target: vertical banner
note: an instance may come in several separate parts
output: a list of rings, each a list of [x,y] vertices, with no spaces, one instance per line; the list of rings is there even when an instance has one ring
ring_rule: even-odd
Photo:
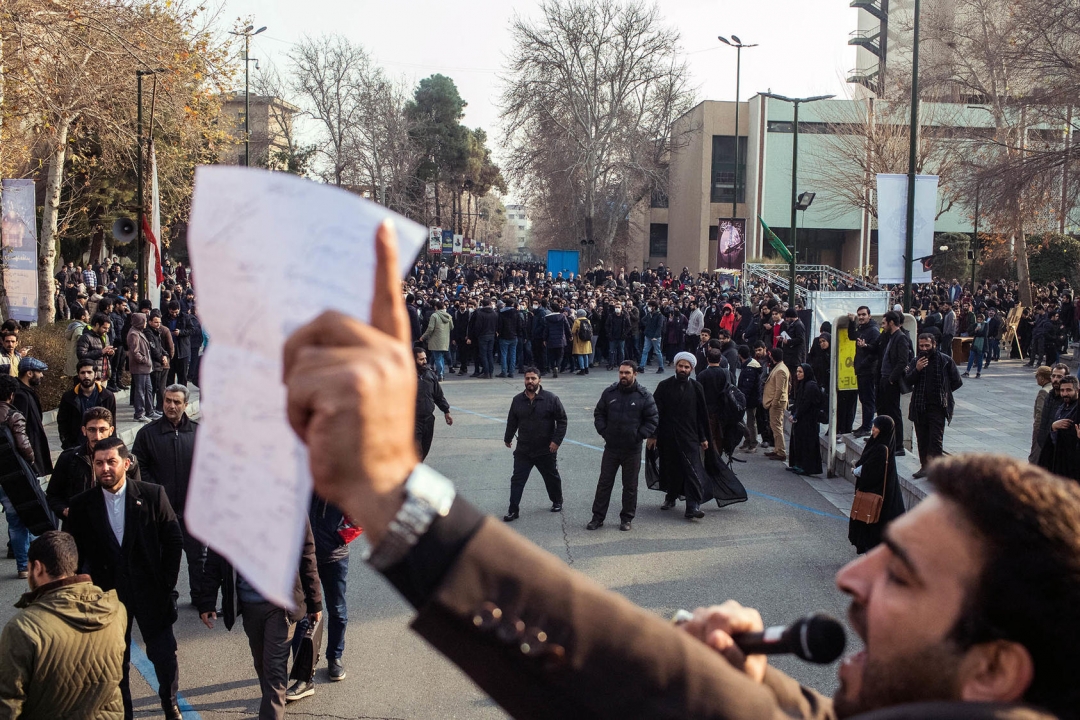
[[[878,283],[885,284],[903,283],[905,279],[905,258],[908,177],[902,174],[877,174],[878,231]],[[937,205],[938,176],[921,175],[916,177],[915,194],[915,220],[912,256],[906,260],[912,265],[912,283],[926,283],[932,281],[932,275],[916,258],[933,255],[935,218]]]
[[[746,220],[741,218],[721,218],[718,222],[716,270],[742,270],[745,260]]]
[[[453,254],[456,256],[462,254],[463,250],[464,239],[463,235],[459,234],[455,234],[453,237]]]
[[[37,269],[38,241],[36,219],[36,193],[34,180],[28,179],[3,180],[2,223],[0,227],[0,250],[4,267],[4,282],[9,304],[11,318],[19,321],[38,322],[38,278]]]
[[[442,255],[448,255],[453,254],[454,236],[453,230],[447,229],[442,230],[441,251]]]
[[[429,232],[428,253],[441,253],[442,241],[442,229],[438,227],[430,227]]]

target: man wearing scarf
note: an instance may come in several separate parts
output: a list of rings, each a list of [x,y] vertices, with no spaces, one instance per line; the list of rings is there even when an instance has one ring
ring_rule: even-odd
[[[702,386],[691,377],[697,361],[693,353],[681,352],[674,357],[675,376],[660,382],[653,393],[659,415],[659,421],[655,435],[647,440],[648,450],[659,450],[659,488],[667,494],[661,509],[673,508],[681,495],[686,498],[685,518],[698,519],[705,517],[699,505],[714,498],[719,506],[746,500],[746,492],[735,476],[721,461],[709,442],[710,432],[707,407]]]
[[[929,461],[944,454],[943,439],[946,423],[951,422],[954,409],[953,392],[962,386],[962,379],[952,358],[938,350],[933,333],[923,333],[918,336],[918,355],[908,366],[905,373],[906,382],[913,388],[908,417],[912,420],[916,436],[921,467],[912,477],[919,478],[925,477]]]

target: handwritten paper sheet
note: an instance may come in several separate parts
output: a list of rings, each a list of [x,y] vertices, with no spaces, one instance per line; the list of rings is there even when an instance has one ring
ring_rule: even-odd
[[[267,599],[282,606],[294,606],[293,589],[312,484],[305,449],[286,421],[286,390],[281,380],[283,346],[290,333],[329,308],[367,321],[370,317],[375,267],[374,236],[379,223],[392,216],[398,233],[401,271],[404,276],[428,234],[427,229],[344,190],[285,174],[241,167],[207,166],[197,169],[188,244],[197,285],[200,318],[212,340],[201,362],[201,425],[197,439],[185,516],[189,530],[223,556]]]

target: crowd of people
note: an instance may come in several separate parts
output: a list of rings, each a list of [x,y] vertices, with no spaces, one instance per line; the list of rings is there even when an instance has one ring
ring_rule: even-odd
[[[56,420],[62,451],[54,466],[35,389],[48,367],[19,344],[19,324],[6,324],[1,332],[0,421],[33,477],[48,477],[46,500],[61,529],[33,538],[3,497],[16,569],[31,585],[0,639],[0,707],[13,716],[63,717],[77,706],[94,717],[133,717],[129,677],[132,623],[137,622],[156,674],[164,716],[178,718],[177,583],[185,557],[191,605],[208,628],[242,618],[261,688],[260,718],[283,718],[286,704],[312,695],[323,638],[330,680],[343,680],[349,543],[363,526],[378,541],[388,524],[333,492],[313,497],[295,583],[294,611],[269,602],[222,557],[188,533],[183,516],[198,423],[187,416],[191,385],[198,387],[199,361],[207,339],[198,318],[189,271],[168,267],[159,310],[136,294],[137,277],[123,275],[118,264],[82,269],[70,263],[57,274],[58,318],[68,322],[69,357],[62,372],[73,383],[60,402]],[[558,454],[569,425],[561,399],[542,379],[606,369],[614,381],[595,400],[593,427],[604,443],[588,531],[604,527],[616,478],[621,473],[620,531],[630,531],[636,515],[643,453],[647,486],[662,492],[664,511],[685,501],[684,518],[699,521],[709,500],[721,507],[748,499],[732,465],[758,448],[799,476],[822,474],[821,424],[829,420],[833,329],[828,322],[815,329],[809,309],[779,286],[717,274],[595,267],[577,278],[549,272],[537,264],[461,266],[420,260],[406,280],[403,296],[374,306],[375,326],[388,328],[401,319],[400,340],[411,342],[416,382],[409,452],[423,462],[432,447],[436,410],[454,424],[443,384],[451,373],[485,379],[521,377],[525,388],[511,399],[503,440],[513,457],[506,524],[520,518],[523,491],[534,467],[542,476],[553,513],[564,509]],[[1039,289],[1037,306],[1025,309],[1015,330],[1005,322],[1018,297],[1015,282],[988,283],[967,289],[954,281],[916,287],[914,342],[898,304],[877,321],[865,305],[852,314],[844,331],[855,344],[856,389],[837,393],[837,431],[867,438],[855,470],[855,492],[882,498],[877,507],[851,515],[849,539],[859,554],[895,553],[905,530],[890,538],[888,527],[904,512],[895,462],[904,452],[902,397],[915,430],[922,476],[928,475],[954,504],[969,496],[942,474],[943,436],[963,380],[1010,352],[1039,366],[1031,460],[1059,475],[1080,480],[1080,418],[1075,374],[1057,358],[1080,333],[1071,289],[1063,281]],[[435,566],[460,552],[482,525],[474,509],[459,504],[446,540],[457,549],[418,559],[411,571],[389,575],[418,608],[433,595]],[[130,388],[135,420],[143,423],[131,448],[116,436],[116,392]],[[702,609],[685,631],[739,629],[747,615]],[[80,674],[63,664],[26,663],[25,657],[51,653],[59,659],[82,650],[101,659]],[[998,479],[1000,495],[1014,497],[1022,470],[1009,465],[1009,479],[971,459],[951,462]],[[961,373],[952,358],[952,338],[972,338],[968,371]],[[841,588],[866,605],[855,571],[842,571]],[[650,392],[637,379],[648,371],[671,374]],[[992,528],[993,513],[975,508],[970,523]],[[487,681],[483,687],[513,712],[516,703]],[[430,631],[435,646],[482,674]],[[483,631],[493,610],[486,608],[467,623]],[[1056,487],[1073,514],[1080,514],[1080,499]],[[849,289],[807,277],[807,289]],[[506,546],[526,558],[533,552],[516,539]],[[78,616],[53,609],[74,603],[86,609]],[[542,561],[547,572],[561,577],[565,570]],[[41,684],[55,683],[62,691],[42,694]],[[641,618],[622,607],[627,624]],[[591,596],[599,609],[610,600]]]

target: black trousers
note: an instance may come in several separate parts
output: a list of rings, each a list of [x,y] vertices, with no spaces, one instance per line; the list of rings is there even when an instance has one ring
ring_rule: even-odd
[[[871,428],[876,412],[876,378],[872,375],[857,375],[858,399],[862,409],[861,414],[862,418],[861,423],[858,429],[867,431]]]
[[[190,596],[193,604],[198,596],[207,554],[207,546],[189,533],[182,516],[178,516],[183,535],[183,545],[187,563]]]
[[[903,428],[903,419],[900,405],[901,399],[901,393],[898,385],[893,385],[884,380],[880,380],[876,400],[878,415],[887,415],[893,419],[895,427],[895,446],[898,452],[904,447]]]
[[[166,368],[151,371],[151,390],[153,398],[153,409],[159,412],[163,410],[163,402],[165,382],[167,372]]]
[[[414,426],[416,442],[421,462],[425,460],[430,450],[433,438],[433,432],[435,423],[435,419],[434,415],[429,415],[425,417],[416,417]]]
[[[558,371],[563,358],[564,348],[562,347],[547,347],[547,356],[549,369],[553,372]]]
[[[159,686],[159,696],[163,709],[175,706],[178,690],[178,676],[177,645],[171,624],[164,630],[150,637],[143,636],[146,647],[146,655],[153,665]],[[131,633],[133,617],[129,608],[125,639],[126,644],[123,661],[123,671],[120,687],[124,709],[125,720],[133,720],[133,707],[130,686]]]
[[[168,368],[166,385],[170,385],[176,383],[186,386],[188,377],[188,358],[174,358],[170,359],[170,367]]]
[[[557,453],[547,453],[535,456],[530,456],[515,452],[513,455],[514,463],[511,481],[511,494],[509,508],[510,512],[518,512],[520,503],[525,486],[534,467],[539,471],[544,481],[549,498],[552,503],[562,503],[563,499],[561,478],[557,466]]]
[[[847,434],[852,432],[853,427],[856,414],[856,405],[858,398],[858,392],[853,390],[845,390],[837,392],[837,434]]]
[[[532,353],[533,363],[543,374],[547,369],[547,365],[546,348],[543,340],[531,340],[532,348]]]
[[[641,464],[641,445],[632,450],[605,448],[602,455],[599,479],[592,509],[593,519],[604,520],[608,509],[617,471],[622,470],[622,507],[619,518],[626,523],[633,520],[636,512],[638,484]]]
[[[932,408],[928,407],[925,411],[920,413],[917,420],[913,424],[916,436],[919,457],[921,466],[925,468],[928,462],[943,455],[943,440],[946,423],[945,408]]]
[[[282,720],[285,716],[285,695],[288,683],[288,663],[296,625],[289,617],[287,611],[268,602],[241,605],[244,631],[248,638],[250,651],[261,689],[259,720]]]

